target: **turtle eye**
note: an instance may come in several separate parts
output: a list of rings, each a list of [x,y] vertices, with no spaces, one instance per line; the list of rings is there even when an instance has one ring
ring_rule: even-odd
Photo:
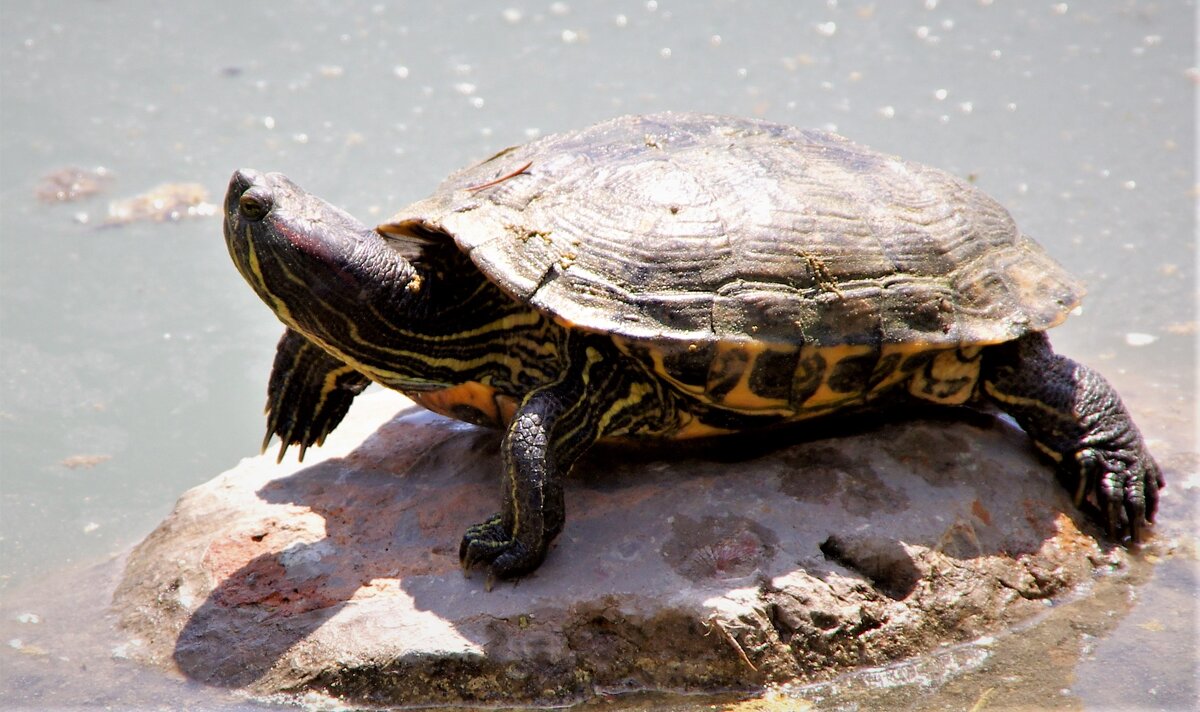
[[[270,211],[273,206],[273,201],[269,192],[259,187],[252,187],[243,193],[239,200],[239,212],[245,219],[255,222],[262,220]]]

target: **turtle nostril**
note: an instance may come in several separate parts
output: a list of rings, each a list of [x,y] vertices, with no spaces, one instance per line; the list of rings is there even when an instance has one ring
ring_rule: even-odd
[[[247,169],[242,169],[234,172],[231,178],[229,188],[232,193],[239,195],[254,185],[261,182],[261,174],[256,171]]]
[[[273,206],[273,198],[271,192],[263,185],[252,185],[241,194],[238,203],[238,211],[245,219],[255,222],[262,220],[270,211]]]

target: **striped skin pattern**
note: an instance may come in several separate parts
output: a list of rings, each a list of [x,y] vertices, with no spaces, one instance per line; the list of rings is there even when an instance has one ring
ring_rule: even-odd
[[[706,116],[661,115],[624,118],[516,147],[451,177],[438,191],[373,230],[276,174],[234,173],[225,203],[225,235],[232,259],[249,284],[286,326],[268,385],[268,437],[279,436],[282,447],[319,445],[369,381],[400,390],[431,410],[471,423],[503,428],[502,510],[466,532],[459,550],[465,567],[484,566],[492,577],[516,577],[536,569],[564,524],[563,479],[575,461],[597,440],[701,437],[913,401],[952,406],[996,406],[1010,413],[1057,466],[1061,481],[1116,537],[1137,536],[1155,512],[1163,477],[1118,396],[1097,372],[1053,353],[1043,333],[1075,307],[1083,290],[1031,240],[1019,233],[1004,210],[974,188],[939,171],[872,152],[836,136],[753,121]]]

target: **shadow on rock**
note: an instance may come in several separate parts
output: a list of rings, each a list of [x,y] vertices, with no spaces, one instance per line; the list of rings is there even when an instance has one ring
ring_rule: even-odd
[[[496,433],[451,425],[420,432],[426,425],[399,419],[381,426],[363,445],[341,458],[326,460],[266,482],[254,493],[264,507],[251,508],[231,526],[217,526],[200,562],[216,584],[180,632],[173,657],[180,670],[193,679],[218,686],[244,687],[257,681],[278,665],[290,649],[339,613],[346,603],[388,593],[389,582],[430,575],[460,580],[456,545],[467,517],[482,519],[486,510],[484,494],[496,490],[492,465],[498,456]],[[442,480],[448,476],[457,483],[448,485]]]

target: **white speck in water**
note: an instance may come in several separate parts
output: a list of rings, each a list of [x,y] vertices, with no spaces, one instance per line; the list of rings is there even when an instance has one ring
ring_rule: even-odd
[[[896,113],[895,108],[890,105],[882,107],[878,110],[879,115],[885,118],[890,119],[894,117]]]
[[[1083,312],[1083,307],[1081,303],[1069,312],[1072,316],[1080,316]]]
[[[934,92],[934,98],[940,101],[945,100],[948,96],[948,91],[945,89],[939,89]]]
[[[515,24],[521,21],[523,14],[519,9],[510,7],[505,9],[502,13],[503,19],[510,24]]]
[[[470,97],[470,103],[474,108],[478,109],[483,107],[485,103],[484,99],[480,97]]]
[[[948,31],[953,30],[955,26],[955,21],[951,18],[947,18],[942,20],[940,24],[941,28]]]
[[[838,130],[838,124],[831,122],[827,122],[821,127],[827,131],[836,133]]]
[[[484,127],[480,129],[480,135],[486,138],[492,136],[494,132],[491,127]]]
[[[1152,334],[1137,332],[1130,332],[1125,335],[1125,341],[1127,345],[1136,347],[1145,346],[1153,343],[1158,340],[1158,336]]]
[[[1022,195],[1027,194],[1029,190],[1029,184],[1022,182],[1017,184],[1017,192]]]
[[[319,75],[326,78],[337,78],[344,75],[344,67],[337,65],[323,65],[318,68]]]
[[[403,65],[397,65],[393,67],[393,73],[396,77],[401,79],[405,79],[409,77],[409,68]]]
[[[16,616],[17,621],[24,624],[37,624],[41,622],[40,618],[37,614],[31,613],[23,613]]]
[[[831,20],[830,22],[820,23],[815,26],[817,33],[825,37],[831,37],[837,32],[837,24]]]
[[[541,135],[541,129],[536,127],[529,127],[523,130],[524,135],[529,139],[535,139]]]
[[[169,332],[165,332],[162,336],[163,340],[171,340],[173,335]]]
[[[561,36],[561,40],[566,44],[573,44],[577,42],[579,38],[578,33],[573,30],[567,29],[562,31]]]
[[[711,36],[709,41],[711,46],[716,47],[721,45],[722,39],[719,34],[715,34]]]
[[[967,101],[959,103],[959,108],[961,112],[965,114],[969,114],[973,112],[973,102]]]
[[[917,27],[915,31],[917,38],[923,40],[929,38],[931,31],[929,27],[923,25]]]
[[[665,47],[659,50],[659,56],[665,59],[669,59],[672,55],[672,49]]]
[[[475,84],[465,82],[455,83],[454,87],[457,92],[465,96],[469,96],[475,93],[477,88]]]
[[[12,638],[7,643],[9,647],[14,649],[19,650],[25,646],[22,640],[18,638]]]
[[[461,76],[465,76],[470,74],[473,69],[472,65],[465,63],[459,63],[454,66],[453,70],[457,75]]]
[[[1003,55],[1002,51],[997,49],[989,51],[989,57],[993,59],[1000,59]]]
[[[943,124],[947,124],[950,122],[951,118],[948,114],[943,114],[938,117],[939,123]]]
[[[628,25],[628,17],[623,14],[618,14],[615,18],[615,24],[619,27],[624,27]]]
[[[1017,104],[1014,102],[1009,102],[1005,104],[1006,110],[1010,112],[1015,112],[1017,109]]]
[[[306,133],[300,132],[302,133],[295,133],[292,137],[295,142],[299,144],[304,144],[308,143],[309,138]]]
[[[267,116],[262,119],[262,123],[264,127],[270,130],[274,129],[276,125],[276,122],[274,118],[270,116]]]
[[[938,4],[938,0],[924,0],[924,8],[927,10],[933,10],[937,8]]]
[[[979,0],[979,4],[982,6],[990,6],[993,4],[994,0]]]
[[[549,7],[551,14],[558,16],[562,16],[567,14],[571,11],[566,2],[554,2]]]
[[[657,0],[648,0],[645,4],[646,10],[650,12],[655,12],[658,8],[658,4]]]
[[[1143,42],[1148,46],[1156,46],[1161,44],[1163,40],[1162,35],[1148,35],[1143,38]]]
[[[1068,11],[1069,7],[1067,3],[1058,3],[1051,6],[1052,12],[1057,15],[1065,15]]]
[[[744,79],[748,77],[748,70],[744,67],[737,69],[736,73],[739,79]]]
[[[1128,190],[1132,190],[1136,189],[1137,185],[1136,181],[1132,180],[1127,180],[1122,183],[1122,187]]]
[[[94,522],[88,522],[83,528],[83,533],[88,534],[93,532],[99,529],[100,525]]]
[[[90,220],[90,215],[86,212],[80,212],[74,213],[73,219],[76,223],[81,224],[87,224]]]

